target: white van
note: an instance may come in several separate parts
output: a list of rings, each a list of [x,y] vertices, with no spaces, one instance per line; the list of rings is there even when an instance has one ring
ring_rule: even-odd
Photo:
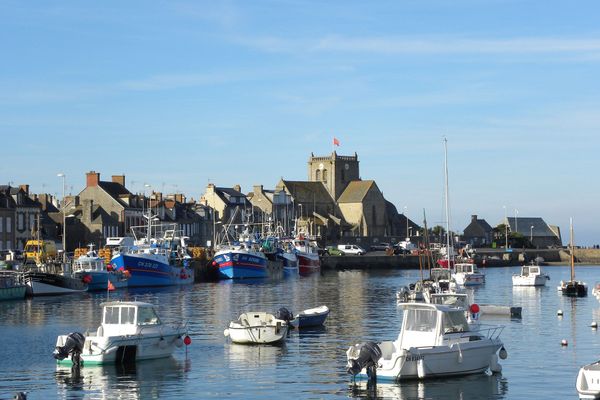
[[[363,255],[367,252],[364,249],[357,245],[353,244],[340,244],[336,247],[347,255],[351,254],[356,255]]]

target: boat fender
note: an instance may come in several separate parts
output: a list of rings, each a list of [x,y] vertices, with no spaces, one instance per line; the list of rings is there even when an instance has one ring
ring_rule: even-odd
[[[224,335],[225,337],[229,337],[229,329],[225,329],[224,331]]]
[[[181,348],[182,347],[184,343],[183,344],[183,339],[181,337],[177,337],[175,340],[175,345],[177,348]]]
[[[505,360],[507,357],[507,352],[503,345],[499,352],[499,357],[503,360]]]
[[[501,373],[502,369],[502,367],[498,362],[498,356],[495,354],[493,354],[490,359],[490,361],[489,368],[492,373]]]
[[[426,369],[425,365],[424,360],[425,359],[421,358],[417,361],[417,374],[420,379],[422,379],[426,377]]]

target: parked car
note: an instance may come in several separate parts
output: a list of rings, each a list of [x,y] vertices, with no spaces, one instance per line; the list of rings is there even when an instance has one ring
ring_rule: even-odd
[[[381,243],[377,243],[370,246],[369,251],[385,251],[391,248],[392,246],[391,247],[390,243],[382,242]]]
[[[351,244],[341,244],[337,246],[337,248],[345,253],[345,254],[362,255],[366,254],[366,252],[364,249],[357,245]]]
[[[336,256],[342,256],[346,254],[341,250],[340,250],[336,247],[332,246],[328,246],[326,249],[326,253],[327,255]]]

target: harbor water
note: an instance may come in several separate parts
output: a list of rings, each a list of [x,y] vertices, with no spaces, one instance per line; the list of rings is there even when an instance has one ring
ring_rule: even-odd
[[[139,300],[156,304],[162,320],[183,319],[187,321],[192,343],[188,348],[176,349],[172,358],[141,362],[133,366],[83,367],[78,373],[69,367],[57,367],[52,355],[57,335],[72,332],[95,331],[100,321],[100,304],[107,300],[107,293],[91,293],[58,297],[44,297],[0,303],[0,399],[11,398],[18,391],[27,392],[28,399],[62,399],[237,398],[252,399],[275,398],[346,398],[471,399],[576,398],[575,381],[579,367],[600,359],[600,333],[590,327],[592,321],[600,321],[600,303],[590,293],[596,279],[600,280],[600,266],[577,267],[577,279],[588,282],[590,295],[585,298],[565,298],[555,289],[561,279],[569,279],[569,267],[544,267],[551,279],[545,288],[512,288],[511,275],[519,271],[519,267],[486,269],[486,283],[481,287],[468,290],[479,304],[513,305],[523,307],[522,320],[503,317],[485,318],[485,323],[506,325],[501,336],[508,352],[501,374],[491,375],[482,374],[459,378],[404,382],[399,384],[379,384],[375,387],[354,386],[345,370],[345,352],[350,345],[368,340],[392,340],[398,335],[402,314],[395,297],[396,290],[419,279],[419,271],[328,271],[308,277],[235,283],[228,281],[167,288],[143,288],[111,292],[110,299]],[[229,322],[245,311],[275,312],[282,305],[295,312],[325,304],[332,311],[323,329],[290,333],[285,344],[280,346],[248,346],[232,344],[222,335]],[[568,346],[560,346],[563,339],[568,341]],[[556,316],[559,309],[563,311],[563,317]]]

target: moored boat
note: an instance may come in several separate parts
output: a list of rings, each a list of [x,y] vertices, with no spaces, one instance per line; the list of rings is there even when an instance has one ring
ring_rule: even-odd
[[[223,246],[215,253],[214,262],[217,264],[220,277],[224,279],[247,279],[264,278],[268,277],[268,272],[267,259],[264,253],[260,251],[259,246],[255,243],[249,242]]]
[[[551,278],[546,274],[542,273],[541,267],[538,265],[532,264],[530,265],[525,265],[521,267],[520,274],[516,274],[512,276],[512,282],[513,286],[545,286],[547,281]]]
[[[325,304],[321,306],[304,310],[299,313],[295,315],[294,319],[290,321],[290,325],[298,329],[322,326],[325,322],[329,314],[330,310]]]
[[[54,357],[58,363],[72,363],[78,365],[117,363],[128,363],[140,360],[161,358],[170,356],[176,347],[183,347],[184,339],[189,340],[186,336],[187,329],[185,324],[166,324],[161,320],[152,304],[138,301],[115,301],[101,304],[102,308],[102,322],[95,333],[91,335],[86,335],[76,332],[66,335],[58,336],[54,353]]]
[[[41,264],[39,265],[30,267],[23,272],[23,280],[27,286],[27,295],[32,296],[60,295],[67,294],[81,293],[88,290],[88,283],[90,278],[86,276],[80,277],[74,277],[70,272],[68,264]]]
[[[471,286],[480,285],[485,283],[485,276],[483,273],[479,272],[475,263],[456,263],[454,266],[454,272],[452,275],[458,285],[467,286]]]
[[[93,291],[123,288],[127,286],[127,281],[130,273],[125,270],[113,270],[109,271],[106,266],[103,258],[98,256],[97,252],[93,250],[93,245],[91,245],[88,252],[76,258],[73,262],[72,270],[73,277],[88,280],[88,291]]]
[[[574,254],[574,245],[573,224],[571,218],[570,223],[570,252],[571,276],[569,281],[563,281],[561,280],[557,290],[561,291],[563,295],[571,297],[586,297],[588,290],[586,283],[575,279]]]
[[[576,388],[579,394],[579,399],[596,399],[600,398],[600,361],[586,365],[580,368],[576,382]]]
[[[467,321],[464,308],[445,305],[416,303],[403,303],[404,314],[401,330],[396,340],[378,343],[368,342],[351,346],[346,353],[348,373],[358,379],[375,379],[385,381],[398,381],[406,379],[422,379],[432,377],[443,377],[481,373],[489,369],[493,372],[498,372],[502,369],[498,362],[498,350],[501,359],[507,357],[500,337],[503,327],[495,326],[485,328],[481,325],[471,326]]]
[[[293,240],[296,255],[298,259],[299,267],[299,275],[309,275],[320,270],[321,267],[319,255],[316,246],[303,236],[299,236]]]
[[[240,315],[237,321],[230,322],[229,327],[224,330],[224,335],[230,337],[232,342],[242,344],[273,344],[281,342],[285,340],[288,330],[288,324],[286,320],[277,319],[274,315],[263,312],[248,312]]]
[[[0,301],[5,300],[14,300],[21,299],[25,298],[27,287],[27,285],[22,281],[21,277],[22,275],[17,272],[11,271],[0,271]]]

